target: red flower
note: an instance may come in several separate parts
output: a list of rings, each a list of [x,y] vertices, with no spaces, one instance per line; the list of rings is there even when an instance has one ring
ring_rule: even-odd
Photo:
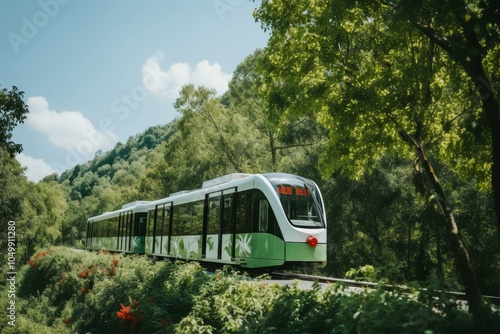
[[[125,307],[122,303],[120,303],[121,309],[117,313],[118,318],[122,319],[122,320],[126,321],[131,317],[130,310],[130,306]]]
[[[70,318],[65,318],[64,321],[65,324],[69,324],[70,322]]]
[[[117,259],[113,259],[111,266],[112,265],[113,266],[117,266],[119,261]]]
[[[80,270],[79,275],[81,278],[86,278],[87,276],[87,274],[85,272],[81,271]]]
[[[124,323],[126,326],[136,325],[140,324],[142,320],[142,316],[138,310],[137,307],[138,307],[138,303],[135,299],[133,303],[131,306],[124,306],[121,302],[120,304],[121,308],[117,313],[117,317],[121,319]],[[133,311],[131,311],[131,307],[133,308]]]

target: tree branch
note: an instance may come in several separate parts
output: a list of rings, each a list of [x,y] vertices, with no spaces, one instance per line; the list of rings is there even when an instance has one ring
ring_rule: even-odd
[[[445,37],[429,25],[426,25],[419,22],[414,21],[412,22],[416,27],[416,28],[422,32],[428,37],[435,43],[450,54],[451,57],[452,55],[451,53],[452,49],[452,45],[450,41]]]

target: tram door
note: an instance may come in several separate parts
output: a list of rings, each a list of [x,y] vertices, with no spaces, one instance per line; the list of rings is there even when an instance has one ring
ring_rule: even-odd
[[[121,251],[130,251],[130,240],[131,236],[132,220],[133,216],[131,211],[129,211],[120,213],[119,217],[118,232],[118,244],[117,249]]]
[[[231,188],[225,190],[207,194],[205,200],[205,214],[202,245],[202,257],[208,260],[215,260],[230,261],[234,256],[235,232],[234,215],[235,217],[235,200],[236,188]]]
[[[167,203],[157,205],[155,211],[154,216],[154,220],[153,241],[152,248],[153,254],[166,255],[169,253],[170,247],[170,239],[169,237],[172,233],[172,222],[171,224],[172,216],[172,201]]]

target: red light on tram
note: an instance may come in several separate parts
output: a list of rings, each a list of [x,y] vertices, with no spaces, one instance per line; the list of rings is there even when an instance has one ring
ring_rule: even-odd
[[[314,247],[316,247],[318,243],[318,239],[316,237],[312,236],[308,236],[306,240],[306,242],[309,246]]]
[[[288,195],[292,195],[292,189],[294,188],[287,186],[279,186],[278,188],[278,192],[279,194]]]
[[[295,188],[295,194],[298,196],[308,196],[310,195],[310,191],[309,189],[301,188]]]

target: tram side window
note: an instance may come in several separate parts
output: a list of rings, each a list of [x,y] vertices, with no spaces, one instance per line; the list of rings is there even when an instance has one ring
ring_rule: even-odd
[[[91,236],[91,228],[92,224],[91,222],[87,222],[86,228],[87,226],[86,233],[86,238],[84,239],[89,239]]]
[[[103,220],[99,222],[100,237],[105,237],[105,222],[107,221]]]
[[[163,235],[169,235],[170,231],[169,232],[169,228],[171,220],[171,211],[172,209],[170,204],[166,204],[165,206],[164,204],[164,216],[163,229],[162,231]]]
[[[122,214],[122,216],[120,216],[119,235],[120,238],[124,236],[125,236],[125,232],[126,226],[125,227],[126,220],[125,222],[125,218]]]
[[[210,234],[218,234],[219,232],[219,224],[220,202],[220,196],[215,196],[217,197],[213,197],[209,198],[209,205],[207,233]]]
[[[191,232],[191,224],[192,216],[191,207],[191,203],[186,203],[188,204],[176,205],[174,211],[172,235],[189,235]]]
[[[137,214],[131,213],[129,217],[130,219],[130,226],[129,235],[131,236],[135,236],[136,232],[136,218]]]
[[[114,237],[119,237],[120,229],[119,230],[120,224],[120,219],[117,215],[116,217],[112,218],[113,219],[114,229],[115,232]]]
[[[112,227],[113,223],[111,219],[108,219],[107,222],[107,232],[106,230],[107,237],[111,237],[113,236],[112,233]]]
[[[267,200],[266,199],[263,199],[259,200],[259,231],[262,232],[268,232],[269,228],[269,220],[268,216],[269,210],[269,204]]]
[[[117,233],[117,223],[116,218],[112,218],[108,219],[108,236],[111,237],[116,237]]]
[[[124,236],[128,238],[130,237],[131,233],[132,224],[133,220],[133,216],[132,212],[127,212],[125,215],[126,228]]]
[[[148,212],[147,223],[147,236],[153,236],[154,221],[155,215],[155,210],[151,210]]]
[[[252,230],[255,232],[266,232],[277,236],[282,239],[283,237],[280,228],[279,228],[275,214],[270,204],[264,194],[258,190],[253,191],[252,221],[255,222]]]
[[[204,201],[200,201],[193,203],[192,212],[192,221],[191,234],[197,235],[201,235],[203,230],[203,219]]]
[[[137,224],[136,235],[139,236],[145,236],[146,232],[147,214],[145,213],[140,213],[136,215],[137,219]]]
[[[232,208],[233,197],[232,199],[233,194],[223,195],[223,212],[222,229],[222,233],[224,234],[231,233]]]
[[[124,214],[125,228],[124,234],[123,236],[128,238],[130,234],[131,216],[132,216],[131,213],[128,212]]]
[[[108,237],[108,223],[109,221],[107,220],[105,220],[101,222],[102,224],[103,231],[102,232],[102,236],[104,237]]]
[[[245,191],[237,193],[238,199],[237,197],[236,218],[236,233],[247,233],[252,232],[252,222],[251,218],[252,206],[252,191]]]
[[[165,234],[164,229],[164,223],[165,216],[164,205],[158,205],[156,209],[157,210],[156,227],[156,236],[161,236]]]

